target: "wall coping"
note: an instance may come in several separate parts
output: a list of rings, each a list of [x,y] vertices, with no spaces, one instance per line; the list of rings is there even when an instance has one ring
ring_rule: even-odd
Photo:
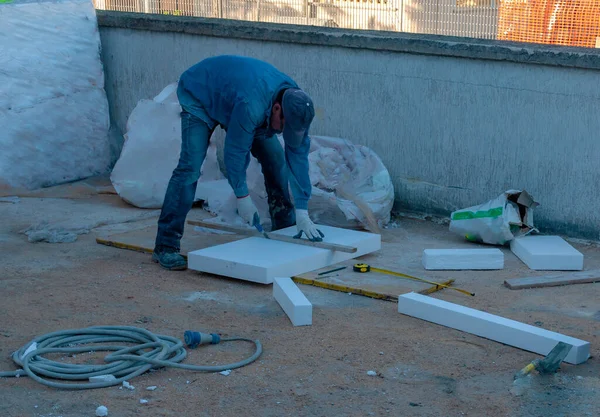
[[[224,19],[174,16],[167,15],[97,10],[98,25],[102,27],[107,27],[160,32],[172,32],[206,36],[252,40],[360,49],[477,59],[600,70],[600,49],[519,43],[491,40],[398,32],[355,30],[336,28],[244,21]]]

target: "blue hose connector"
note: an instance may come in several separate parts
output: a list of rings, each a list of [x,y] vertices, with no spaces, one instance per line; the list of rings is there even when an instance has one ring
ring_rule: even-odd
[[[220,343],[221,339],[218,334],[209,334],[188,330],[184,332],[184,340],[186,344],[189,348],[194,349],[200,345],[205,344],[216,344]]]

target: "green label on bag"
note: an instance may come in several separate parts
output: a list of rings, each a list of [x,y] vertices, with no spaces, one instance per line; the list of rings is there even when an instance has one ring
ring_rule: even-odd
[[[489,210],[479,211],[475,212],[469,211],[455,213],[452,217],[452,220],[465,220],[481,218],[495,218],[501,216],[503,212],[503,207],[497,207]]]

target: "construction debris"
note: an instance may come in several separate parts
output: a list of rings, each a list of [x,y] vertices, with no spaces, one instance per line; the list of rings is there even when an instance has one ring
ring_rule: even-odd
[[[122,386],[122,387],[126,388],[130,390],[135,390],[135,387],[132,385],[127,381],[123,381]]]

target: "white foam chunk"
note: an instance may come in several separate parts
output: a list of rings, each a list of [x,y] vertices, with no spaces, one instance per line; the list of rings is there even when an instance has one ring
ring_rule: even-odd
[[[100,40],[94,6],[91,0],[24,1],[16,0],[7,4],[0,3],[0,127],[0,188],[39,188],[107,172],[111,163],[111,150],[109,136],[110,121],[107,97],[104,88],[104,75],[100,55]]]
[[[423,253],[422,262],[425,269],[430,270],[495,270],[504,268],[504,255],[502,251],[494,248],[495,249],[426,249]]]
[[[103,406],[98,406],[95,413],[97,417],[103,417],[108,416],[108,411],[107,407]]]
[[[327,226],[319,225],[317,227],[326,235],[322,241],[326,242],[356,247],[358,252],[350,253],[267,239],[263,237],[253,237],[194,251],[188,252],[188,269],[270,285],[275,277],[290,277],[315,270],[350,259],[374,252],[381,248],[381,236],[376,234]],[[296,225],[272,233],[290,236],[297,234]]]
[[[583,270],[584,256],[563,239],[559,236],[553,236],[529,235],[512,240],[510,246],[513,253],[531,269],[536,270]]]
[[[310,302],[289,276],[284,278],[275,278],[273,285],[273,296],[287,315],[294,326],[312,325],[312,305]]]
[[[564,361],[573,364],[579,364],[587,361],[590,355],[590,343],[585,341],[491,314],[412,292],[398,296],[398,312],[407,315],[459,330],[545,356],[561,341],[573,346]]]

